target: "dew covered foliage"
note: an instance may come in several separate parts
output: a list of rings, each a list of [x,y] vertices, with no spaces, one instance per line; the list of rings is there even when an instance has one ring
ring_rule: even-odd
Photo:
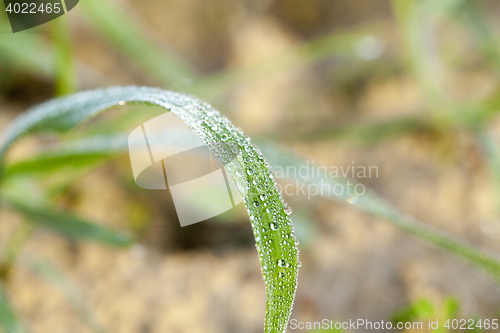
[[[292,210],[284,201],[267,161],[256,145],[251,143],[250,137],[245,137],[242,130],[232,125],[229,119],[222,115],[209,104],[193,96],[154,88],[129,86],[84,92],[51,101],[38,106],[18,118],[6,133],[0,151],[0,162],[11,143],[26,134],[45,132],[64,132],[110,108],[127,104],[139,103],[163,107],[172,112],[186,123],[209,147],[225,166],[243,197],[250,219],[261,264],[263,277],[267,291],[267,301],[265,323],[265,332],[285,332],[292,309],[296,291],[299,264],[297,242],[290,216]]]

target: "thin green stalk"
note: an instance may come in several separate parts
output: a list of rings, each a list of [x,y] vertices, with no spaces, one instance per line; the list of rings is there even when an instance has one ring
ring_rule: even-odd
[[[439,106],[443,101],[443,85],[441,68],[436,49],[435,35],[433,31],[434,18],[430,12],[426,11],[425,3],[418,0],[392,0],[393,9],[399,26],[400,37],[403,44],[408,67],[418,81],[422,88],[430,106]]]
[[[476,42],[485,59],[492,64],[495,69],[500,73],[500,39],[498,35],[495,35],[494,30],[491,26],[486,17],[481,13],[479,8],[481,1],[463,1],[462,7],[456,10],[456,14],[460,21],[468,27],[474,36]]]
[[[10,304],[6,289],[2,282],[0,280],[0,328],[2,328],[5,333],[16,333],[20,332],[25,333],[29,333],[23,326],[21,322],[16,314],[14,309]]]
[[[25,244],[31,236],[35,228],[34,226],[23,222],[16,227],[10,236],[5,246],[2,254],[0,257],[0,280],[6,280],[8,277],[14,263],[18,257],[21,251]]]
[[[305,133],[293,133],[290,139],[298,139],[310,141],[330,139],[335,138],[350,139],[359,143],[373,144],[388,137],[424,131],[435,130],[445,131],[457,127],[467,128],[473,130],[486,124],[500,112],[500,92],[497,91],[490,97],[478,102],[473,102],[456,104],[454,103],[438,110],[432,108],[426,109],[414,115],[403,116],[381,121],[371,122],[335,125],[317,129],[311,132]]]
[[[40,35],[29,32],[19,32],[15,34],[7,33],[1,33],[0,44],[0,60],[4,63],[17,70],[34,74],[34,75],[45,78],[53,76],[54,66],[52,59],[53,55],[53,49],[51,44],[43,41]],[[8,22],[0,20],[0,31],[6,29],[11,30],[8,26]]]
[[[60,96],[73,93],[77,90],[77,79],[75,65],[72,52],[69,28],[67,23],[66,16],[62,16],[50,22],[53,28],[53,36],[55,49],[56,75],[56,95]]]
[[[478,133],[479,142],[480,142],[483,148],[484,154],[489,167],[493,184],[495,196],[495,210],[500,218],[500,144],[498,138],[496,141],[492,134],[488,133],[486,129],[484,129]]]

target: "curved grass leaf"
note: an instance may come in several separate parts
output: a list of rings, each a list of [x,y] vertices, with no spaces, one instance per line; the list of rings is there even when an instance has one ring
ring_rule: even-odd
[[[403,214],[399,213],[389,204],[372,193],[361,201],[353,202],[352,206],[373,215],[378,216],[390,221],[398,227],[436,247],[444,248],[447,252],[462,258],[476,266],[490,272],[494,278],[499,279],[500,275],[499,270],[500,264],[499,259],[487,254],[472,246]],[[51,172],[62,166],[58,162],[64,161],[63,157],[83,163],[88,159],[87,155],[100,154],[103,146],[108,147],[108,158],[117,154],[126,152],[127,148],[124,136],[110,136],[78,140],[78,142],[70,142],[63,144],[47,157],[46,164],[48,168],[44,171]],[[284,169],[292,165],[297,169],[308,166],[302,158],[294,156],[282,148],[267,142],[259,142],[259,147],[271,161],[274,166],[280,166]],[[298,175],[299,180],[307,184],[313,184],[318,181],[329,182],[332,189],[337,183],[342,185],[345,180],[337,178],[333,179],[326,175],[318,175],[319,179],[314,180],[304,178]],[[30,165],[28,172],[33,172],[36,168],[36,159],[19,162],[8,168],[22,172],[16,165]],[[492,140],[486,140],[484,136],[480,136],[485,146],[485,151],[489,157],[494,156]],[[176,146],[180,144],[173,135],[170,139],[166,138],[165,143],[169,145]],[[341,197],[325,195],[327,198],[345,203],[348,196]],[[492,171],[496,173],[497,159],[490,159],[492,163]],[[52,155],[61,156],[61,160],[51,158]],[[91,144],[96,141],[99,144]],[[7,175],[11,174],[8,170]],[[310,174],[314,174],[311,170]]]
[[[8,299],[5,288],[0,281],[0,326],[4,332],[8,333],[21,332],[27,333],[28,331],[24,329],[14,310],[11,306]]]
[[[9,146],[22,136],[32,133],[51,131],[65,131],[111,107],[128,103],[141,103],[160,106],[172,112],[184,121],[211,149],[214,154],[223,162],[242,195],[249,214],[261,263],[263,276],[267,291],[267,298],[265,332],[285,332],[292,308],[296,290],[299,261],[293,226],[289,217],[291,209],[284,203],[268,164],[259,150],[246,139],[241,130],[234,127],[229,120],[208,104],[192,96],[152,88],[126,87],[116,87],[103,90],[85,92],[48,102],[37,107],[18,118],[6,132],[3,144],[0,148],[0,161]],[[230,152],[224,152],[214,148],[217,144],[223,142],[232,144],[239,149]],[[229,160],[228,155],[234,155],[237,151],[237,156]]]
[[[384,218],[400,228],[436,247],[442,248],[451,254],[464,259],[468,262],[487,271],[496,279],[500,280],[500,260],[466,243],[396,211],[389,203],[372,193],[353,203],[352,206],[372,215]],[[51,159],[50,155],[64,156],[84,163],[87,159],[87,154],[91,155],[102,152],[102,146],[108,146],[108,157],[125,152],[127,148],[124,136],[113,136],[109,137],[99,137],[99,144],[87,144],[95,142],[96,138],[84,139],[77,142],[69,142],[64,144],[47,157],[47,172],[57,170],[59,159]],[[270,160],[275,167],[279,166],[284,169],[293,165],[297,170],[301,167],[308,167],[306,163],[302,158],[295,156],[284,149],[269,142],[259,142],[259,147]],[[308,184],[314,184],[319,182],[330,183],[330,188],[334,188],[336,184],[344,184],[345,180],[338,178],[331,178],[325,174],[318,175],[319,179],[306,179],[298,174],[299,181]],[[490,156],[494,156],[492,140],[487,141],[484,136],[480,136],[485,146],[485,152]],[[346,203],[347,196],[322,195],[330,199]],[[21,166],[30,164],[31,173],[36,167],[35,158],[32,163],[24,161],[18,162]],[[173,138],[164,140],[167,145],[176,146],[180,143]],[[492,159],[492,172],[496,172],[497,159]],[[14,170],[18,169],[15,164],[10,167]],[[79,147],[87,147],[87,149],[79,149]],[[310,174],[314,174],[311,169]]]
[[[75,216],[58,212],[35,206],[31,206],[26,203],[2,197],[0,201],[0,205],[2,205],[17,210],[27,217],[29,222],[56,232],[71,239],[96,241],[108,245],[122,247],[132,245],[133,239],[130,235],[119,232],[107,227],[98,225],[87,221]]]

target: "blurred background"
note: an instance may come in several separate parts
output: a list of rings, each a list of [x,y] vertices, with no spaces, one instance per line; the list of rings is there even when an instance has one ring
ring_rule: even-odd
[[[358,180],[391,202],[398,210],[477,246],[482,251],[500,253],[500,2],[493,0],[393,0],[264,0],[260,1],[202,0],[82,0],[70,13],[36,28],[12,35],[3,6],[0,16],[0,132],[4,131],[12,120],[37,103],[77,91],[117,85],[145,85],[191,93],[207,100],[253,138],[267,138],[295,150],[307,160],[329,166],[377,166],[378,175]],[[265,308],[265,290],[248,216],[242,204],[221,216],[181,229],[170,197],[162,192],[143,190],[135,186],[127,153],[117,154],[55,168],[41,164],[52,148],[67,140],[81,140],[97,134],[125,133],[162,111],[137,105],[113,110],[63,136],[45,135],[25,138],[9,152],[7,162],[18,166],[2,184],[3,191],[50,209],[44,224],[7,207],[0,207],[0,277],[4,290],[4,317],[17,318],[27,332],[103,332],[262,332]],[[340,320],[424,320],[431,318],[500,318],[500,287],[491,277],[454,257],[417,240],[384,220],[362,213],[348,205],[318,197],[287,196],[300,243],[302,265],[292,318],[301,321]],[[115,229],[121,234],[95,238],[88,229],[72,231],[60,227],[69,224],[62,212],[74,214],[96,225]],[[34,156],[37,167],[22,167]],[[132,245],[121,238],[130,235],[136,239]]]

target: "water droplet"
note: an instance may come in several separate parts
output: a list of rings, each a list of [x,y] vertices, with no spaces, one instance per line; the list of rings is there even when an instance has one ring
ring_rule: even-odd
[[[275,223],[273,222],[269,224],[270,228],[270,229],[276,231],[274,230],[278,230],[278,225]]]
[[[264,193],[260,195],[260,199],[264,201],[265,200],[267,199],[267,195]]]
[[[279,259],[277,262],[278,266],[280,267],[284,267],[286,263],[284,259]]]
[[[278,276],[280,277],[278,278],[284,278],[285,277],[285,273],[283,272],[279,272]]]
[[[290,215],[292,212],[292,210],[290,206],[286,206],[284,210],[284,212],[288,215]]]
[[[247,174],[249,175],[253,175],[254,173],[253,169],[247,169]]]
[[[349,197],[346,200],[348,203],[353,204],[357,202],[359,198],[359,196],[357,195],[353,195]]]
[[[253,204],[255,207],[259,207],[260,205],[261,204],[257,201],[254,201]]]
[[[244,174],[239,170],[237,170],[236,173],[237,176],[240,177]]]
[[[250,219],[252,222],[255,218],[255,216],[254,215],[250,215]]]
[[[303,264],[299,261],[297,265],[297,267],[301,267],[302,265]]]
[[[269,176],[269,178],[273,179],[274,177],[273,173],[270,173]]]

